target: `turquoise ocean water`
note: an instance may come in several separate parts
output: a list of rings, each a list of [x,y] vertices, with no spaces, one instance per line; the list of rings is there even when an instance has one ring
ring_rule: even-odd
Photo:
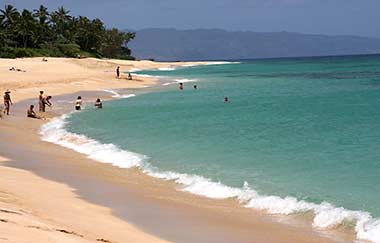
[[[163,76],[164,84],[130,98],[105,102],[103,110],[88,109],[70,116],[65,120],[65,129],[71,133],[82,134],[102,144],[114,144],[119,150],[135,152],[133,159],[143,161],[145,170],[158,177],[175,180],[184,186],[185,191],[215,198],[237,197],[244,206],[260,209],[276,214],[289,214],[313,211],[316,215],[312,225],[321,228],[331,228],[350,221],[355,224],[358,238],[375,241],[380,239],[380,171],[380,56],[348,56],[343,57],[301,58],[244,61],[239,63],[179,68],[175,70],[162,70],[139,72],[146,75]],[[184,82],[184,91],[178,89],[178,80]],[[222,102],[225,96],[229,97],[230,103]],[[192,89],[195,83],[199,89]]]

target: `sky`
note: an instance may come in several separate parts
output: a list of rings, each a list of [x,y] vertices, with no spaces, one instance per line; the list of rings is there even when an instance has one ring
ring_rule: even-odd
[[[71,11],[72,15],[82,15],[92,18],[99,18],[109,27],[137,30],[147,28],[171,28],[184,29],[215,28],[229,30],[237,30],[267,32],[273,32],[284,31],[311,34],[342,35],[354,35],[380,38],[380,0],[0,0],[0,8],[9,3],[19,9],[35,9],[42,4],[51,10],[63,6]]]

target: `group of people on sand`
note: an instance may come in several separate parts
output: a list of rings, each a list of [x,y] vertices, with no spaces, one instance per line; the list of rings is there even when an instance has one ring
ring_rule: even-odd
[[[46,112],[46,106],[52,107],[52,104],[51,102],[52,96],[44,96],[44,91],[40,90],[38,100],[39,112]],[[42,119],[43,117],[36,114],[36,113],[34,110],[34,104],[30,105],[28,110],[27,111],[27,117],[29,118]]]
[[[42,113],[46,111],[46,106],[52,107],[52,104],[51,102],[52,96],[44,96],[44,91],[40,91],[39,94],[38,100],[39,112]],[[12,91],[6,90],[4,93],[3,99],[4,105],[4,109],[2,110],[1,111],[2,107],[0,107],[0,116],[1,118],[3,114],[8,115],[9,115],[10,110],[10,106],[13,105],[12,100],[10,95]],[[32,103],[27,110],[27,117],[29,118],[42,119],[43,117],[37,114],[34,109],[35,107]],[[76,101],[75,104],[75,110],[81,110],[82,102],[82,97],[78,96]],[[94,105],[97,109],[99,109],[103,108],[102,102],[100,98],[97,98]]]
[[[181,81],[179,84],[179,90],[182,90],[180,91],[184,90],[184,85]],[[224,97],[224,103],[229,103],[229,98],[228,97]],[[197,85],[193,85],[193,89],[196,90],[198,89],[198,86]]]
[[[120,76],[120,66],[117,66],[116,71],[116,76],[119,80]],[[127,79],[130,80],[134,79],[133,78],[130,72],[129,71]]]
[[[12,67],[8,69],[10,70],[8,71],[13,71],[22,72],[26,72],[26,71],[18,68]]]

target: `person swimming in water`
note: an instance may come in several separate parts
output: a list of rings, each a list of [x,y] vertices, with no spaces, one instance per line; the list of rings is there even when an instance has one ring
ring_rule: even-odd
[[[179,83],[179,89],[182,90],[184,89],[183,83]]]
[[[78,96],[76,101],[75,104],[75,110],[81,110],[82,100],[81,96]]]
[[[97,98],[96,102],[95,103],[95,107],[99,109],[102,109],[102,100],[101,102],[100,98]]]
[[[229,102],[229,98],[227,97],[225,97],[224,100],[225,103],[228,103]]]
[[[192,87],[196,90],[197,89],[197,85],[195,85]]]

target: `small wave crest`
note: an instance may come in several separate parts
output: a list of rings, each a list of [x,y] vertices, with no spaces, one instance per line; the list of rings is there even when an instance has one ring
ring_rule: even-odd
[[[42,140],[45,141],[60,145],[86,155],[91,159],[104,163],[108,163],[121,168],[129,168],[141,165],[146,157],[142,155],[135,153],[119,149],[118,147],[112,144],[102,144],[97,141],[82,135],[69,132],[65,130],[66,119],[71,115],[67,114],[60,117],[52,119],[51,121],[42,126],[40,132]]]
[[[145,74],[143,74],[133,73],[134,76],[142,77],[149,78],[159,78],[163,76],[156,76]]]
[[[102,90],[109,93],[111,93],[113,98],[128,98],[136,96],[135,94],[124,94],[122,95],[117,92],[113,90],[109,90],[105,89],[106,90]]]
[[[42,126],[40,132],[42,140],[60,145],[86,155],[91,159],[104,163],[108,163],[121,168],[126,168],[139,167],[145,173],[153,177],[175,182],[180,185],[180,190],[202,196],[215,199],[221,199],[234,198],[240,202],[242,206],[264,211],[270,214],[285,215],[297,214],[311,212],[314,216],[312,226],[321,229],[331,229],[348,222],[353,222],[355,226],[356,235],[358,239],[376,242],[380,242],[380,219],[373,218],[368,212],[348,210],[344,208],[335,206],[326,202],[319,204],[308,202],[291,197],[284,197],[261,195],[251,188],[247,182],[240,188],[227,186],[220,182],[215,182],[202,176],[168,171],[162,171],[147,162],[149,158],[147,156],[124,150],[113,144],[103,144],[89,137],[69,132],[65,128],[67,122],[66,120],[72,113],[53,119]]]
[[[216,61],[214,62],[198,63],[191,63],[182,65],[182,67],[189,67],[202,66],[215,65],[219,65],[236,64],[241,64],[241,62],[236,62],[220,61]]]
[[[165,86],[181,83],[185,83],[198,82],[198,80],[196,79],[176,79],[175,81],[171,82],[166,82],[161,85]]]
[[[176,69],[177,68],[171,67],[161,67],[163,68],[158,68],[159,71],[172,71]]]

